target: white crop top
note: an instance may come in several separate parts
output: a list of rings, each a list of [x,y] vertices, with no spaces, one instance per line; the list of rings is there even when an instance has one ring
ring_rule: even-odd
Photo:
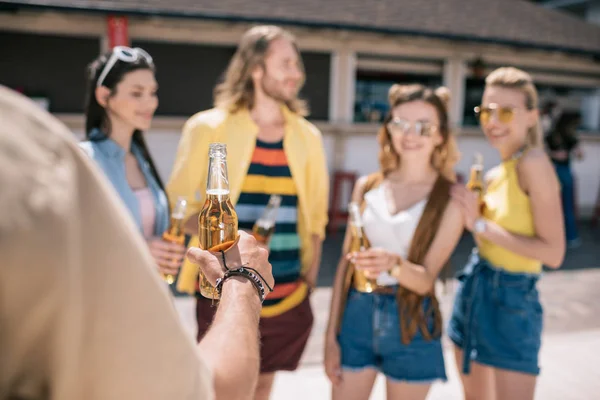
[[[427,203],[427,199],[422,200],[405,210],[400,211],[393,215],[390,214],[384,193],[383,186],[371,190],[365,194],[365,199],[366,205],[363,214],[363,218],[364,230],[370,243],[371,247],[379,247],[398,255],[404,259],[408,256],[409,251],[415,231]],[[398,283],[396,279],[392,277],[387,273],[382,273],[378,278],[378,284],[383,285],[394,285]]]

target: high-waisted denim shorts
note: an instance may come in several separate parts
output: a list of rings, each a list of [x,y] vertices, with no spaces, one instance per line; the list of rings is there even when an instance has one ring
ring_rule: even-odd
[[[422,338],[420,330],[408,345],[404,345],[401,340],[398,309],[395,294],[384,294],[362,293],[351,289],[349,294],[342,322],[341,331],[338,338],[341,351],[341,361],[343,369],[356,371],[366,368],[372,368],[380,371],[393,380],[415,383],[429,383],[438,379],[446,380],[444,361],[441,343],[439,338],[428,341]],[[430,320],[430,328],[434,322]]]
[[[539,374],[538,358],[540,347],[543,322],[543,312],[536,286],[539,274],[511,273],[493,266],[474,251],[467,265],[458,275],[459,282],[452,314],[448,328],[448,336],[464,353],[463,373],[470,373],[470,360],[493,367],[535,375]]]

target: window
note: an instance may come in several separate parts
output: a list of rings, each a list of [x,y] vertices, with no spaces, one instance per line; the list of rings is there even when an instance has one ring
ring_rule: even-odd
[[[536,84],[540,99],[540,106],[543,106],[546,102],[551,101],[556,102],[561,110],[580,112],[581,117],[581,123],[579,127],[580,130],[587,133],[598,133],[600,130],[600,90],[597,88],[580,88],[564,86],[541,84]]]
[[[463,114],[463,126],[477,126],[479,123],[475,115],[474,110],[475,107],[481,104],[485,85],[485,82],[483,78],[467,78],[465,84],[465,92]]]
[[[160,101],[157,115],[190,116],[197,112],[211,108],[213,104],[213,93],[215,85],[220,81],[236,49],[234,47],[141,41],[135,41],[132,45],[143,48],[151,54],[156,65]],[[329,95],[329,70],[330,56],[326,53],[302,53],[307,79],[300,97],[308,100],[311,113],[310,119],[328,119]]]
[[[419,83],[429,87],[436,88],[442,84],[442,77],[437,75],[432,75],[405,73],[390,73],[358,70],[357,74],[354,113],[354,122],[382,122],[389,111],[388,98],[388,90],[394,83],[407,84]]]
[[[323,53],[303,52],[302,57],[306,73],[306,82],[300,94],[300,97],[307,100],[310,112],[309,119],[314,120],[328,120],[329,116],[330,66],[331,57],[329,53]]]
[[[92,38],[28,34],[8,32],[0,32],[0,39],[2,55],[0,59],[0,75],[2,84],[37,100],[52,112],[59,113],[82,113],[84,105],[86,86],[86,69],[88,64],[98,56],[100,49],[100,39],[96,37]]]
[[[156,76],[159,86],[159,107],[156,115],[185,116],[190,116],[200,111],[211,108],[213,103],[213,90],[235,51],[235,47],[226,47],[160,42],[134,41],[132,46],[144,48],[153,58],[156,68]]]

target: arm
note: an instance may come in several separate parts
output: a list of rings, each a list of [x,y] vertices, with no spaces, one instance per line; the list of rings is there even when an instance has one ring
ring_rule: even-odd
[[[314,134],[315,143],[312,147],[312,151],[309,164],[310,172],[308,185],[311,198],[311,210],[309,210],[312,225],[311,240],[313,259],[309,270],[306,271],[305,278],[308,284],[314,287],[316,284],[320,267],[322,250],[322,245],[325,235],[325,231],[328,221],[329,181],[329,177],[321,133],[313,126],[311,134]]]
[[[333,285],[329,316],[325,335],[324,362],[325,371],[328,378],[333,385],[337,385],[341,383],[342,379],[341,360],[341,353],[339,345],[337,341],[337,329],[338,317],[341,311],[343,296],[342,290],[348,269],[349,263],[344,256],[348,250],[350,243],[350,230],[346,229],[342,254],[338,263]]]
[[[421,295],[425,294],[431,290],[440,272],[447,262],[458,243],[464,230],[463,219],[462,212],[458,203],[451,200],[448,204],[444,213],[438,230],[424,260],[423,265],[414,264],[407,260],[402,260],[399,269],[394,270],[393,276],[398,280],[401,285]]]
[[[201,355],[213,373],[215,392],[218,399],[234,400],[250,398],[254,392],[259,373],[259,338],[258,327],[261,304],[256,290],[252,283],[245,278],[235,277],[224,281],[219,307],[212,325],[198,346]],[[225,252],[228,268],[235,268],[246,265],[258,271],[268,285],[272,287],[274,283],[267,251],[258,247],[255,238],[244,232],[239,232],[239,243]],[[200,266],[208,279],[214,285],[217,278],[222,277],[224,269],[220,253],[212,253],[196,248],[190,248],[187,258]]]
[[[531,150],[524,157],[517,168],[521,186],[530,198],[536,236],[528,237],[511,233],[498,225],[488,221],[486,231],[481,234],[481,238],[488,240],[520,255],[539,260],[550,267],[557,268],[562,264],[565,252],[565,238],[559,184],[554,169],[543,151]]]
[[[356,260],[356,266],[375,276],[384,271],[392,270],[393,275],[401,285],[421,295],[425,294],[431,290],[441,270],[445,265],[456,246],[464,229],[462,212],[459,203],[451,200],[446,207],[438,230],[424,260],[423,265],[416,264],[406,260],[402,260],[396,255],[379,248],[375,248],[352,255]],[[400,268],[393,268],[398,264]]]
[[[258,326],[261,304],[255,288],[249,281],[243,278],[230,278],[224,284],[218,309],[211,327],[198,345],[199,352],[213,373],[216,399],[242,399],[251,398],[250,394],[254,393],[259,371],[259,339]]]
[[[311,237],[311,243],[313,251],[313,259],[310,268],[306,273],[304,278],[310,289],[314,289],[316,286],[321,263],[322,249],[322,238],[318,235],[313,234]]]
[[[327,325],[325,341],[325,367],[327,375],[333,385],[341,383],[340,349],[337,340],[337,319],[342,307],[342,291],[349,263],[345,255],[350,248],[351,232],[348,224],[347,226],[342,249],[342,253],[337,268],[333,286],[329,317]],[[353,191],[352,200],[358,202],[362,201],[362,195],[366,181],[366,177],[361,177],[357,182]]]
[[[342,252],[342,255],[338,263],[334,280],[332,291],[332,300],[331,300],[329,317],[326,330],[326,340],[336,340],[336,331],[337,315],[339,315],[341,304],[341,300],[343,284],[349,262],[345,256],[348,250],[350,243],[350,229],[347,229],[345,234]]]

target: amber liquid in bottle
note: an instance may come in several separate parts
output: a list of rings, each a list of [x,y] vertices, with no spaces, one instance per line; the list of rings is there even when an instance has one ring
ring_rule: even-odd
[[[472,166],[471,166],[469,179],[466,185],[467,189],[478,193],[481,213],[483,210],[485,205],[483,196],[485,191],[484,185],[483,172],[483,157],[480,153],[476,153],[474,159]]]
[[[226,250],[236,241],[238,229],[238,218],[230,199],[226,157],[226,148],[224,144],[212,143],[209,149],[209,173],[207,183],[206,199],[199,216],[199,243],[201,248],[213,251]],[[201,296],[212,299],[219,299],[219,294],[200,270],[199,277],[199,285]]]
[[[357,203],[353,202],[348,205],[350,219],[351,241],[349,251],[352,252],[356,252],[363,251],[369,248],[369,244],[363,229],[363,224],[359,206]],[[372,293],[377,287],[377,280],[372,278],[368,278],[363,271],[355,269],[354,273],[353,284],[355,289],[361,292]]]
[[[469,179],[466,185],[466,187],[470,190],[478,192],[481,197],[484,191],[483,176],[483,158],[481,154],[477,153],[475,156],[474,161],[471,167]]]
[[[255,238],[259,243],[268,244],[275,230],[275,228],[277,213],[281,203],[281,196],[277,195],[271,195],[268,203],[263,213],[253,226],[252,233]]]
[[[162,236],[163,240],[174,243],[183,245],[185,241],[184,224],[184,219],[187,205],[187,201],[183,198],[179,197],[170,217],[170,224],[168,230],[164,232]],[[174,283],[175,277],[170,274],[162,274],[163,280],[167,282],[170,285]]]

